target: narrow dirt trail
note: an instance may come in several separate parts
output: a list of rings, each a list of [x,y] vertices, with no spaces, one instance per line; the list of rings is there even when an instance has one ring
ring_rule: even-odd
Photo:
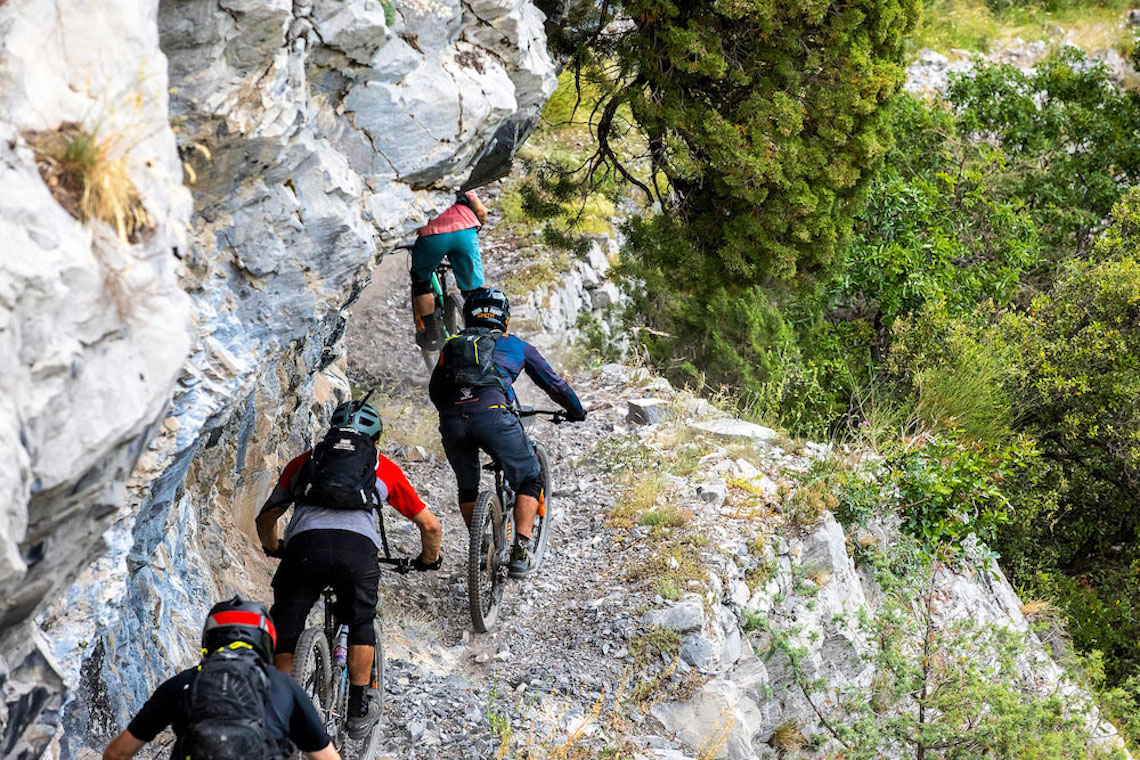
[[[353,309],[347,336],[351,379],[358,385],[379,383],[385,396],[382,412],[389,421],[386,450],[442,521],[444,564],[440,572],[402,576],[385,572],[380,591],[387,664],[384,758],[490,758],[509,733],[516,744],[543,743],[552,730],[569,733],[619,688],[629,664],[627,642],[638,628],[629,611],[646,606],[632,604],[623,571],[623,556],[605,516],[614,501],[615,488],[599,459],[611,438],[629,434],[624,397],[640,394],[628,385],[628,369],[615,365],[567,376],[591,412],[586,423],[559,425],[539,421],[529,432],[547,446],[553,462],[554,532],[542,570],[532,578],[508,583],[497,629],[487,634],[473,634],[466,585],[467,532],[456,506],[454,476],[439,450],[435,411],[426,398],[426,372],[413,341],[407,280],[407,253],[387,257]],[[389,508],[385,516],[394,554],[411,555],[418,553],[418,533]],[[549,409],[552,403],[524,377],[516,385],[524,401]],[[487,256],[487,282],[497,282],[511,265],[500,256]],[[557,356],[548,357],[559,370]]]
[[[535,709],[568,724],[615,690],[625,668],[626,642],[637,627],[629,615],[629,595],[622,577],[622,557],[603,515],[613,501],[613,490],[592,453],[617,429],[619,412],[614,406],[594,412],[585,424],[554,426],[539,423],[531,432],[549,447],[554,465],[553,500],[555,530],[542,570],[532,578],[508,583],[497,629],[484,635],[472,633],[466,580],[467,532],[455,504],[453,475],[445,462],[401,462],[412,482],[440,516],[444,529],[444,568],[437,573],[399,577],[388,574],[383,582],[381,612],[385,625],[389,677],[386,743],[389,754],[400,757],[489,757],[498,745],[508,718],[514,734],[541,729],[528,720]],[[612,403],[618,391],[601,377],[576,383],[589,404],[603,397]],[[410,554],[419,548],[415,533],[405,524],[395,528],[394,551]],[[397,526],[396,518],[389,511],[387,525]]]

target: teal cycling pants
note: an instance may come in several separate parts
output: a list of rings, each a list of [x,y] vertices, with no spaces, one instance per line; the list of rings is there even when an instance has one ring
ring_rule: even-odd
[[[478,236],[478,229],[474,227],[452,232],[418,237],[413,248],[411,258],[411,267],[414,274],[423,280],[429,280],[442,260],[447,257],[453,268],[456,283],[461,291],[472,291],[482,286],[484,278]]]

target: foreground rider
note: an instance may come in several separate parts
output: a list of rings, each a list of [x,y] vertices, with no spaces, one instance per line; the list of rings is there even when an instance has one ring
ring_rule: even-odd
[[[441,343],[440,315],[435,312],[435,301],[429,281],[445,256],[452,265],[457,285],[464,294],[483,286],[483,272],[477,231],[487,220],[487,211],[474,192],[457,193],[455,203],[420,229],[411,257],[412,294],[417,346],[426,351],[439,351]]]
[[[515,411],[517,404],[512,382],[524,371],[554,401],[567,410],[567,420],[582,421],[587,415],[571,386],[557,375],[535,347],[507,331],[510,319],[510,302],[499,289],[481,289],[469,294],[464,307],[465,330],[445,344],[429,384],[429,394],[440,414],[440,431],[446,455],[456,475],[459,505],[469,528],[480,479],[479,449],[488,453],[502,469],[515,494],[515,538],[509,571],[512,577],[521,577],[531,571],[530,538],[542,488],[540,463]]]
[[[383,426],[379,413],[359,400],[340,404],[332,416],[330,433],[312,450],[303,453],[288,464],[258,517],[257,530],[266,554],[283,559],[273,580],[274,602],[271,612],[281,634],[274,663],[280,671],[291,674],[296,646],[311,608],[327,586],[335,590],[338,605],[337,618],[348,625],[348,662],[349,678],[348,733],[354,740],[367,736],[380,714],[379,700],[370,687],[375,644],[374,618],[378,601],[379,568],[376,555],[382,544],[374,513],[384,500],[419,527],[422,551],[412,564],[416,570],[434,570],[440,567],[441,524],[416,493],[399,467],[375,450]],[[297,506],[286,530],[283,550],[277,535],[277,521],[293,503]]]
[[[254,757],[285,758],[291,752],[290,741],[312,760],[339,760],[340,756],[334,748],[310,699],[290,677],[269,667],[276,636],[272,622],[263,605],[236,597],[211,608],[202,635],[203,659],[198,666],[183,671],[159,686],[127,727],[104,749],[103,760],[129,760],[168,726],[172,726],[176,739],[170,758],[178,760],[247,760]]]

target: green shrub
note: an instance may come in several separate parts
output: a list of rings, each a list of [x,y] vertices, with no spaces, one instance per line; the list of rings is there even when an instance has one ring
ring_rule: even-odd
[[[1134,125],[1140,121],[1140,97],[1135,92],[1121,91],[1110,81],[1107,66],[1068,46],[1027,73],[1008,65],[982,65],[969,76],[954,79],[947,96],[960,113],[960,127],[965,133],[996,141],[1009,167],[995,182],[1001,197],[1023,202],[1033,209],[1033,214],[1044,241],[1058,259],[1085,252],[1127,186],[1140,182],[1140,152],[1136,148]]]
[[[1020,438],[1007,445],[982,447],[963,440],[951,433],[926,435],[917,438],[900,440],[884,449],[883,480],[891,499],[887,506],[902,517],[904,531],[917,538],[931,553],[943,551],[957,552],[967,537],[974,536],[984,542],[992,541],[997,527],[1009,520],[1010,503],[1004,492],[1009,478],[1025,468],[1036,454],[1031,441]]]

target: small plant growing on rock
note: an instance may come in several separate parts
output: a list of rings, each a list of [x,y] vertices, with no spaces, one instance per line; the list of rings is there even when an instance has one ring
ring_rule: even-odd
[[[788,494],[783,501],[782,506],[783,511],[791,525],[805,528],[814,525],[823,517],[824,512],[834,510],[838,504],[838,499],[830,491],[824,483],[814,482],[797,487]]]
[[[97,220],[109,224],[123,240],[135,243],[139,234],[153,227],[153,223],[129,174],[126,157],[129,148],[122,145],[122,139],[115,135],[100,136],[97,129],[89,130],[76,123],[68,122],[55,131],[30,132],[25,135],[35,152],[39,171],[57,201],[76,218],[85,222]]]
[[[793,721],[789,721],[776,728],[767,744],[775,749],[780,757],[786,757],[791,753],[798,752],[807,746],[807,739],[797,724]]]

